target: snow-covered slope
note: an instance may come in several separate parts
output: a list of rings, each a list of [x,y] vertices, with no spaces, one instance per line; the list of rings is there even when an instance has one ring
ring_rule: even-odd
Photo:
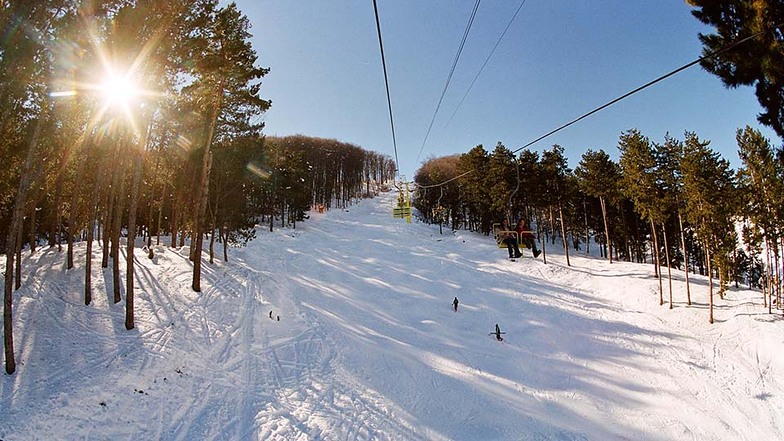
[[[24,286],[15,294],[14,319],[18,371],[0,382],[0,440],[58,439],[275,440],[612,440],[784,440],[784,397],[781,317],[767,314],[759,292],[732,289],[724,300],[717,300],[716,324],[708,324],[706,278],[691,276],[693,306],[687,307],[682,272],[674,272],[674,309],[658,305],[658,284],[651,265],[612,263],[588,256],[572,255],[570,268],[557,248],[547,247],[548,264],[528,256],[511,263],[489,237],[467,232],[439,234],[438,227],[391,218],[392,193],[343,209],[314,215],[295,229],[262,230],[246,249],[230,249],[230,261],[204,265],[202,293],[191,292],[187,250],[157,246],[153,261],[140,250],[136,257],[136,330],[124,330],[124,302],[113,304],[103,285],[111,283],[111,270],[94,269],[95,292],[93,305],[83,305],[83,247],[77,247],[75,270],[66,271],[63,254],[47,248],[25,257]],[[503,343],[489,335],[497,323],[505,334]],[[457,313],[450,305],[455,295],[461,302]]]

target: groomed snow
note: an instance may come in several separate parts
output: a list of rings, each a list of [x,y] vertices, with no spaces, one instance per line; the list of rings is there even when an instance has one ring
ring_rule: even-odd
[[[45,248],[24,256],[23,287],[13,296],[17,371],[0,382],[0,440],[173,440],[784,440],[783,332],[781,314],[768,315],[759,292],[733,288],[724,300],[716,299],[715,324],[709,324],[707,279],[691,275],[693,305],[687,308],[683,272],[674,271],[674,309],[659,305],[658,283],[649,264],[613,263],[574,252],[568,268],[561,249],[548,243],[547,262],[527,256],[511,263],[489,237],[464,231],[439,233],[439,227],[391,218],[392,192],[345,209],[313,214],[295,229],[261,230],[247,248],[229,250],[229,262],[205,263],[201,294],[190,290],[192,268],[185,249],[156,246],[153,260],[136,250],[136,330],[124,330],[124,302],[113,304],[104,284],[111,284],[111,269],[94,268],[94,303],[83,305],[83,243],[76,246],[76,269],[65,270],[65,252]],[[502,344],[489,335],[497,322],[505,334]],[[451,309],[454,296],[461,300],[457,314]]]

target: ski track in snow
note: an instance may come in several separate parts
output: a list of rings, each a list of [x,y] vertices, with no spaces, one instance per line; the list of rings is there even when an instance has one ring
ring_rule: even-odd
[[[438,234],[437,227],[391,219],[389,208],[394,194],[384,194],[378,199],[313,217],[295,229],[264,232],[244,250],[231,250],[228,262],[203,263],[202,293],[192,292],[188,249],[156,246],[153,260],[137,248],[135,271],[136,330],[124,330],[124,303],[112,304],[111,269],[100,269],[100,247],[93,249],[93,304],[83,305],[83,247],[76,247],[74,270],[65,270],[63,252],[45,249],[26,257],[24,286],[15,296],[15,314],[28,319],[15,322],[18,373],[2,378],[0,440],[39,439],[64,432],[69,439],[353,440],[542,439],[749,440],[782,438],[784,388],[777,376],[784,363],[773,349],[782,342],[768,330],[781,319],[764,313],[760,300],[731,291],[716,305],[717,324],[707,325],[706,279],[693,276],[692,307],[686,307],[683,274],[675,271],[674,310],[658,305],[658,283],[647,266],[573,255],[572,267],[548,245],[547,264],[528,256],[511,263],[489,238],[466,232]],[[489,334],[497,322],[506,334],[500,344]],[[125,263],[121,258],[122,294],[125,299]],[[454,295],[461,301],[457,314],[450,307]]]

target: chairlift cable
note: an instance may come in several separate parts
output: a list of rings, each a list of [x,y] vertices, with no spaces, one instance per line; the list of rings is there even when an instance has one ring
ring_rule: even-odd
[[[551,131],[533,140],[512,152],[516,153],[590,116],[622,100],[672,76],[694,65],[728,51],[745,42],[758,37],[767,32],[764,30],[737,41],[723,48],[710,53],[699,58],[665,74],[614,99]],[[777,28],[784,26],[784,22],[779,24],[772,27]]]
[[[445,95],[465,44],[481,1],[482,0],[476,0],[473,10],[466,27],[460,44],[448,76],[443,90],[429,126],[421,146],[415,162],[418,162],[426,143]]]
[[[484,69],[505,35],[527,1],[523,0],[513,16],[501,34],[474,78],[452,114],[445,127],[445,128],[449,126],[458,111]]]
[[[396,141],[396,137],[391,101],[387,69],[386,65],[379,17],[377,5],[377,0],[373,0],[374,11],[379,43],[381,57],[385,82],[388,107],[391,129],[395,159],[396,173],[400,170]]]
[[[512,151],[513,155],[514,154],[568,127],[622,100],[645,89],[689,68],[703,61],[714,57],[730,50],[748,41],[763,35],[767,31],[763,30],[703,56],[671,71],[608,102],[557,128]],[[440,183],[427,185],[424,186],[414,183],[422,188],[431,188],[446,184],[476,171],[472,169]],[[784,22],[772,26],[772,28],[777,29],[784,26]]]

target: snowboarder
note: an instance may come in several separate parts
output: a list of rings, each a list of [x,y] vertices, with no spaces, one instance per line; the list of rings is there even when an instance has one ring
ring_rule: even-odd
[[[501,332],[498,324],[495,325],[495,330],[494,335],[495,333],[496,338],[499,342],[504,340],[502,336],[501,338],[501,334],[506,334],[502,332]]]
[[[458,306],[459,302],[457,297],[455,297],[453,301],[454,311],[457,312],[458,308]]]

